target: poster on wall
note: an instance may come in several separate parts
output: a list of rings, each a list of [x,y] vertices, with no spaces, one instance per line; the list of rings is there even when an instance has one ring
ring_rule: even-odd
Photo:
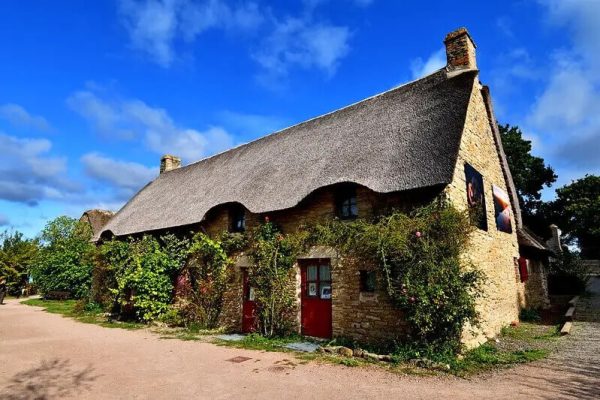
[[[487,223],[485,202],[484,193],[483,178],[481,174],[469,164],[465,163],[465,172],[467,196],[467,202],[471,219],[471,223],[480,229],[487,230]]]
[[[509,197],[505,191],[498,187],[492,184],[492,186],[495,214],[496,226],[498,230],[504,232],[508,233],[512,233],[511,214],[511,208],[510,204]]]

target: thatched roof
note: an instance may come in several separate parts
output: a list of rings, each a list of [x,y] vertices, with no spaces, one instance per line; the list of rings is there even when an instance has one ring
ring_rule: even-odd
[[[544,240],[538,236],[525,226],[517,230],[518,244],[523,247],[527,247],[544,252],[551,253],[553,252],[544,244]]]
[[[471,70],[450,73],[443,69],[428,76],[325,115],[307,121],[222,153],[181,168],[163,173],[134,196],[104,228],[117,236],[187,225],[200,222],[211,208],[224,203],[239,202],[252,212],[259,213],[291,208],[316,189],[339,182],[354,182],[381,193],[385,193],[451,183],[470,97],[478,72]]]
[[[96,209],[92,209],[84,212],[80,218],[80,221],[84,222],[89,224],[92,230],[94,236],[99,235],[104,227],[115,214],[114,212],[106,210]]]

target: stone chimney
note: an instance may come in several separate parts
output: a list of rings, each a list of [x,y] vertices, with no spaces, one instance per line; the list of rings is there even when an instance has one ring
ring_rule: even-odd
[[[546,243],[548,247],[556,253],[558,254],[558,253],[562,252],[561,233],[561,232],[557,225],[553,224],[549,226],[549,228],[552,236],[551,237]]]
[[[181,167],[181,159],[178,157],[171,155],[168,155],[168,154],[161,157],[160,170],[160,174],[164,173],[165,172],[173,170]]]
[[[447,62],[447,68],[450,70],[465,69],[477,69],[476,60],[476,46],[469,34],[467,30],[464,27],[447,34],[444,43],[446,48]]]

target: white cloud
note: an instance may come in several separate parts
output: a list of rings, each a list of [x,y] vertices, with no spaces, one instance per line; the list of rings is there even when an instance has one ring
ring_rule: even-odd
[[[4,155],[0,160],[0,199],[34,205],[43,199],[60,199],[69,193],[75,192],[79,190],[78,186],[65,177],[66,173],[66,159],[48,155],[52,146],[51,142],[45,139],[34,139],[20,138],[0,133],[0,153]]]
[[[276,22],[275,29],[265,38],[258,51],[253,54],[254,58],[267,72],[269,78],[276,78],[285,77],[291,68],[297,66],[303,68],[317,68],[332,76],[336,71],[340,62],[350,51],[349,41],[351,33],[348,27],[321,23],[314,23],[308,18],[288,18],[284,20]]]
[[[129,34],[132,46],[136,49],[150,56],[155,62],[164,67],[169,67],[177,58],[178,52],[196,41],[201,34],[212,29],[218,29],[225,32],[252,32],[266,39],[260,40],[256,50],[252,52],[252,56],[264,70],[263,78],[269,80],[285,77],[291,68],[295,67],[320,69],[330,76],[334,75],[340,62],[350,51],[349,41],[351,34],[349,27],[318,21],[313,18],[313,10],[322,0],[305,1],[301,17],[276,18],[269,8],[261,9],[255,2],[244,2],[233,5],[221,0],[119,0],[119,8],[123,23]],[[353,4],[364,7],[368,6],[373,0],[353,0]]]
[[[9,218],[2,214],[0,214],[0,227],[8,226],[10,223]]]
[[[12,125],[17,126],[31,128],[37,130],[46,132],[51,130],[50,125],[45,118],[31,114],[20,105],[10,103],[8,104],[0,105],[0,117],[1,117],[9,121]]]
[[[229,31],[236,31],[253,30],[263,22],[263,17],[255,3],[245,3],[237,7],[233,7],[220,0],[193,1],[189,0],[119,0],[119,8],[123,22],[129,34],[133,47],[151,56],[155,62],[164,67],[170,66],[176,58],[175,49],[178,39],[188,42],[194,41],[199,34],[210,29],[221,29]]]
[[[566,28],[571,33],[573,46],[581,56],[589,62],[593,68],[600,69],[600,24],[598,23],[600,16],[600,1],[592,0],[539,0],[541,4],[545,6],[548,12],[550,23]]]
[[[542,94],[538,97],[526,122],[534,129],[544,133],[547,140],[552,141],[554,163],[572,171],[578,170],[580,174],[600,172],[600,158],[597,154],[597,150],[600,146],[600,74],[600,28],[597,23],[600,19],[600,2],[592,1],[561,1],[548,0],[540,2],[546,7],[550,23],[571,34],[572,46],[568,48],[556,49],[551,58],[549,70],[546,74],[548,78]]]
[[[204,131],[178,126],[164,109],[150,106],[138,99],[110,99],[98,93],[91,91],[79,91],[70,96],[67,101],[71,108],[87,119],[100,132],[104,134],[113,134],[120,138],[137,138],[142,140],[149,149],[159,154],[169,153],[180,156],[187,161],[194,161],[205,156],[233,147],[234,143],[232,136],[221,127],[210,126]]]
[[[419,57],[412,60],[410,67],[413,80],[424,76],[436,71],[440,69],[446,65],[446,56],[445,49],[443,47],[432,53],[425,61]]]
[[[158,168],[150,168],[138,163],[118,160],[107,157],[97,153],[88,153],[80,158],[86,174],[93,179],[102,183],[110,185],[116,191],[118,198],[128,198],[157,176],[158,172]]]

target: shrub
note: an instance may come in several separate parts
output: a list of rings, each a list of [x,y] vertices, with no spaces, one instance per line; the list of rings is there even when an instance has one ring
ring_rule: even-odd
[[[526,309],[521,309],[519,317],[521,321],[528,322],[537,322],[541,321],[541,317],[539,311],[535,309],[529,308],[524,308]]]
[[[186,239],[179,239],[173,235],[162,236],[159,240],[151,236],[146,235],[139,239],[131,239],[124,241],[114,240],[105,243],[100,247],[101,260],[110,277],[107,281],[110,285],[109,289],[114,297],[115,304],[122,317],[126,317],[132,314],[138,319],[146,322],[155,319],[168,310],[172,297],[174,276],[181,267],[185,259],[185,252],[187,248]]]
[[[65,216],[61,216],[49,222],[41,233],[41,246],[31,268],[31,274],[37,286],[44,295],[52,292],[68,292],[73,298],[82,298],[88,295],[90,287],[95,247],[90,240],[92,235],[89,225]]]

